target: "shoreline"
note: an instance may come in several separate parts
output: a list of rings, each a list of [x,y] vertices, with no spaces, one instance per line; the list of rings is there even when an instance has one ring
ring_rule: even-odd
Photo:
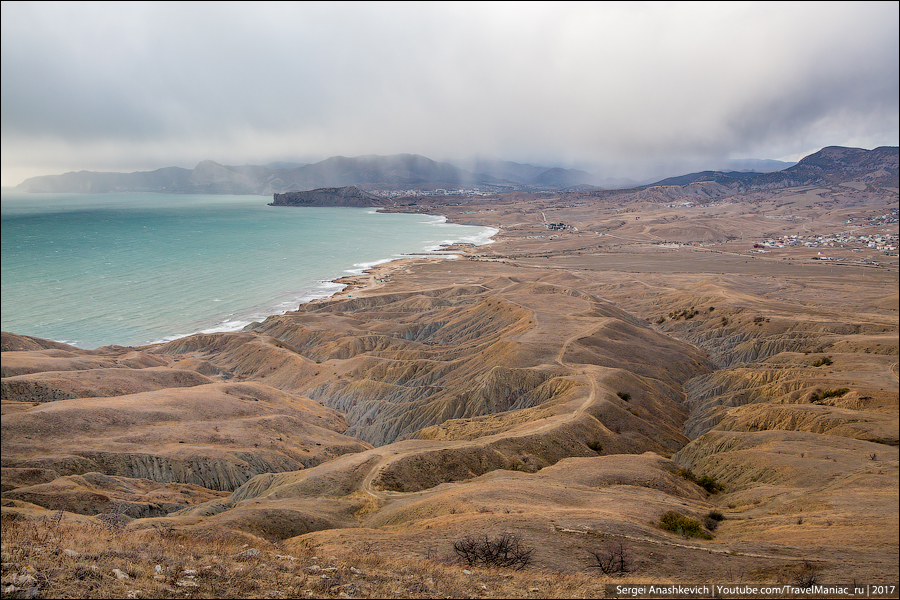
[[[499,228],[472,224],[468,226],[491,228],[496,230],[487,241],[481,244],[466,242],[454,242],[442,245],[439,250],[425,251],[383,261],[362,269],[361,273],[354,273],[321,281],[343,286],[339,291],[298,302],[295,307],[265,315],[260,322],[271,317],[298,311],[305,305],[314,305],[356,297],[367,297],[381,292],[387,283],[391,283],[391,276],[402,275],[413,264],[462,259],[473,250],[496,242],[495,238],[500,232]],[[211,328],[158,340],[145,344],[125,347],[142,348],[169,343],[196,335],[240,332],[254,322],[249,322],[237,328]],[[443,217],[446,222],[458,225],[467,225],[451,220],[449,215],[429,213],[433,216]],[[92,351],[119,344],[111,344],[92,349],[77,348]],[[68,342],[60,341],[68,346]]]
[[[304,306],[310,304],[319,304],[355,297],[366,297],[374,294],[383,289],[393,275],[402,274],[413,264],[456,259],[466,257],[471,251],[497,242],[495,238],[502,230],[498,227],[461,222],[450,215],[435,211],[429,211],[426,215],[443,219],[442,223],[448,223],[461,226],[480,227],[494,230],[490,237],[481,244],[459,241],[443,244],[437,249],[413,253],[398,258],[386,259],[371,266],[363,268],[360,273],[353,273],[321,281],[345,286],[334,293],[298,302],[295,307],[266,315],[262,320],[275,316],[298,311]],[[251,324],[251,322],[237,329],[208,329],[135,347],[144,347],[167,343],[199,334],[226,333],[239,332]],[[379,210],[374,212],[409,214],[405,211]]]
[[[343,289],[326,298],[315,299],[301,304],[322,303],[333,300],[340,300],[353,297],[366,297],[377,290],[381,290],[390,280],[392,276],[399,275],[406,271],[408,266],[418,262],[441,260],[456,260],[443,256],[418,256],[407,258],[400,258],[365,269],[361,274],[344,276],[330,281],[346,286]]]
[[[430,211],[424,215],[442,219],[441,223],[495,230],[485,241],[479,244],[473,242],[455,241],[442,244],[436,249],[406,253],[400,257],[381,260],[369,267],[365,267],[359,272],[320,281],[345,286],[332,293],[301,301],[291,308],[265,315],[262,319],[297,311],[306,304],[320,304],[336,300],[352,298],[355,294],[359,297],[365,297],[384,287],[392,275],[406,271],[408,266],[420,262],[428,262],[438,260],[455,260],[465,256],[473,250],[496,242],[495,237],[502,232],[499,227],[462,222],[452,219],[450,215],[435,211]],[[241,331],[252,323],[248,323],[236,329],[212,328],[153,342],[136,347],[151,346],[170,342],[199,334],[228,333]],[[405,211],[375,209],[375,213],[402,214],[410,214]]]
[[[80,326],[89,318],[101,313],[100,309],[81,311],[87,316],[81,320],[40,318],[44,313],[41,302],[34,310],[18,309],[16,294],[4,295],[4,331],[50,340],[87,350],[95,350],[108,346],[144,347],[168,343],[194,335],[239,332],[252,323],[293,311],[310,302],[316,303],[357,294],[359,289],[379,287],[380,273],[394,272],[395,268],[383,266],[397,262],[448,257],[444,253],[470,242],[480,245],[490,242],[497,231],[493,228],[458,227],[439,211],[415,215],[403,215],[403,211],[378,211],[374,207],[364,209],[365,215],[354,217],[348,225],[361,238],[373,237],[371,244],[364,239],[346,245],[346,250],[329,252],[325,242],[314,250],[325,252],[320,260],[314,257],[313,247],[290,266],[279,268],[279,264],[271,261],[257,269],[267,279],[256,284],[252,270],[241,276],[216,277],[210,284],[191,282],[190,306],[180,314],[170,314],[144,298],[162,298],[160,293],[136,298],[127,294],[143,284],[143,276],[129,277],[124,296],[117,294],[105,322],[99,321],[91,329]],[[336,242],[346,230],[339,215],[325,217],[339,229],[329,236]],[[103,302],[108,295],[102,285],[96,289],[89,289],[77,298],[96,293]],[[48,207],[67,199],[69,195],[63,194],[50,199]],[[291,214],[277,220],[294,223],[297,210]],[[282,252],[272,260],[291,260],[289,252]],[[258,198],[249,200],[250,210],[259,205]],[[377,212],[400,213],[378,217]],[[167,295],[174,286],[169,285],[163,289]],[[370,236],[364,226],[374,227]],[[102,199],[107,202],[116,199],[110,196]],[[315,217],[300,217],[303,222]],[[379,221],[388,222],[386,230]],[[7,316],[7,304],[13,307]],[[52,297],[49,291],[42,298]]]
[[[324,303],[334,300],[341,300],[353,297],[366,297],[384,288],[392,276],[406,272],[409,266],[422,262],[432,262],[438,260],[452,260],[465,259],[474,250],[497,242],[496,237],[502,232],[501,228],[484,225],[467,224],[454,219],[453,215],[431,210],[427,215],[444,218],[444,222],[456,225],[490,228],[496,230],[483,244],[477,244],[458,241],[443,245],[431,254],[424,252],[389,260],[364,269],[362,273],[343,276],[329,281],[346,287],[328,296],[310,300],[299,305]],[[380,212],[397,212],[404,213],[404,211],[381,210]]]

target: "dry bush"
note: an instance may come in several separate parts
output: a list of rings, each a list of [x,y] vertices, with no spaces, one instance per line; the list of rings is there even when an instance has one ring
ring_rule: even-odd
[[[127,525],[126,510],[127,508],[125,504],[121,503],[113,503],[108,512],[97,515],[97,518],[104,527],[109,530],[121,530]]]
[[[623,575],[633,571],[633,564],[627,547],[621,540],[616,543],[609,543],[602,549],[598,551],[589,551],[595,562],[591,567],[600,569],[606,575]]]
[[[797,568],[792,582],[798,587],[805,589],[810,588],[819,583],[818,567],[817,567],[808,561],[804,561],[804,563]]]
[[[479,566],[524,569],[530,563],[534,548],[526,547],[516,534],[506,532],[495,538],[491,539],[486,535],[476,537],[468,536],[453,543],[453,548],[458,558],[470,566]]]

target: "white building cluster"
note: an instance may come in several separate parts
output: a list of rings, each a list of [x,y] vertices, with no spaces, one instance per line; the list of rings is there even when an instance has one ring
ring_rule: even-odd
[[[454,189],[446,189],[441,188],[437,189],[431,189],[425,190],[421,189],[399,190],[367,190],[370,194],[385,198],[394,198],[415,197],[435,195],[452,196],[460,196],[469,197],[490,195],[492,193],[483,190],[466,188]]]
[[[780,248],[801,246],[813,248],[828,247],[871,248],[885,253],[897,251],[898,241],[898,235],[877,234],[857,235],[844,232],[838,234],[826,235],[786,235],[772,238],[758,242],[757,245],[768,247]]]

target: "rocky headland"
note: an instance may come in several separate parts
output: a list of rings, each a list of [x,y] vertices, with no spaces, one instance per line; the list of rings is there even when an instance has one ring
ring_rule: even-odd
[[[307,191],[289,192],[281,194],[274,194],[274,200],[269,206],[296,206],[319,207],[380,207],[389,204],[386,200],[352,186],[336,188],[323,188]]]

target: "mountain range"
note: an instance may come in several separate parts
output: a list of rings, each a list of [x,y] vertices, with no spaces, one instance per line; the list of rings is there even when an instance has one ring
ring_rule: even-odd
[[[438,162],[420,155],[400,154],[387,156],[371,155],[352,157],[335,156],[314,164],[274,163],[263,165],[226,166],[210,160],[201,161],[195,168],[168,167],[150,171],[128,173],[83,171],[29,178],[16,187],[16,191],[57,193],[148,192],[193,194],[257,194],[262,195],[327,188],[355,186],[368,191],[419,189],[423,190],[456,189],[462,187],[479,187],[487,191],[497,192],[515,189],[552,190],[576,187],[587,188],[625,188],[638,186],[639,182],[626,179],[602,178],[582,170],[530,165],[495,159],[480,158],[458,166],[445,162]],[[735,169],[755,165],[758,171],[767,171],[792,165],[778,161],[743,161],[734,161]]]
[[[811,185],[832,185],[850,181],[884,187],[898,187],[898,147],[879,147],[872,150],[834,146],[829,146],[800,160],[797,164],[781,170],[766,173],[706,171],[668,178],[647,186],[682,186],[694,183],[713,182],[735,190],[759,190]]]
[[[464,164],[465,168],[413,154],[383,156],[333,157],[314,164],[274,163],[267,165],[226,166],[206,159],[193,168],[167,167],[153,171],[128,173],[83,171],[29,178],[14,189],[27,192],[70,193],[138,192],[268,195],[352,186],[368,191],[420,189],[427,191],[465,187],[478,187],[486,191],[498,192],[516,189],[545,190],[683,186],[695,183],[712,182],[733,190],[777,189],[802,185],[824,185],[865,173],[862,183],[898,187],[897,147],[880,147],[872,150],[830,146],[804,158],[797,164],[766,160],[730,161],[734,167],[749,167],[755,170],[708,170],[664,179],[644,186],[627,179],[604,179],[582,170],[538,166],[494,159],[477,159]]]

